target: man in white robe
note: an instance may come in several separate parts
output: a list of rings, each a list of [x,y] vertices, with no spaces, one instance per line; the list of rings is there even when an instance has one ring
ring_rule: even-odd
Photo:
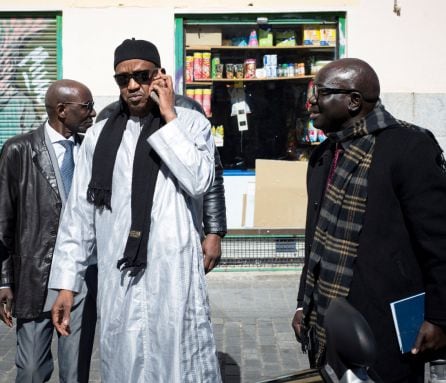
[[[210,318],[201,244],[202,230],[202,196],[214,180],[214,146],[208,121],[198,112],[174,106],[173,79],[161,71],[158,50],[150,42],[132,39],[124,41],[115,51],[115,78],[120,88],[122,108],[120,114],[94,125],[87,133],[80,151],[69,199],[61,223],[55,250],[49,287],[60,291],[52,311],[54,325],[63,336],[69,334],[69,318],[74,294],[79,291],[85,270],[91,258],[97,256],[98,268],[98,308],[100,319],[101,374],[103,382],[192,382],[222,382]],[[151,158],[159,158],[147,164],[135,162],[148,147],[153,151]],[[141,231],[135,229],[138,215],[145,214],[144,207],[152,205]],[[153,190],[141,193],[154,175]],[[109,185],[95,181],[107,180],[107,169],[112,173]],[[149,96],[152,92],[156,93],[159,105]],[[116,142],[116,131],[121,135]]]

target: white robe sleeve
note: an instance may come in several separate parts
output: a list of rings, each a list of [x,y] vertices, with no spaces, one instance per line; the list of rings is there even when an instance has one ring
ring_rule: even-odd
[[[94,223],[95,207],[86,200],[87,190],[88,184],[91,178],[91,159],[94,148],[92,133],[92,128],[89,129],[79,151],[71,188],[69,196],[60,223],[52,261],[52,265],[49,282],[49,288],[56,289],[65,289],[77,292],[81,291],[86,268],[91,262],[91,257],[96,254]]]
[[[210,124],[208,120],[198,112],[182,108],[176,108],[178,117],[151,135],[148,139],[149,143],[159,155],[163,162],[173,174],[187,194],[195,198],[202,196],[208,189],[213,182],[215,169],[214,150],[214,141],[210,129]]]

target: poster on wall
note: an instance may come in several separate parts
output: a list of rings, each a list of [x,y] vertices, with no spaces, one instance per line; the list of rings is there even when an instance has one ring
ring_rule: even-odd
[[[9,17],[0,13],[0,143],[1,148],[7,139],[15,135],[24,133],[39,126],[45,120],[46,114],[44,102],[45,93],[50,83],[57,79],[57,26],[56,17]]]

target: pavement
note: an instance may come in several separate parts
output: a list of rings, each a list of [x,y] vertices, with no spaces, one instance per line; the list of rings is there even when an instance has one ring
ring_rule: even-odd
[[[253,383],[288,374],[308,368],[307,360],[296,341],[290,324],[295,308],[299,270],[285,271],[214,271],[207,276],[212,319],[223,381],[225,383]],[[10,383],[15,381],[15,366],[14,362],[16,343],[15,328],[10,329],[0,323],[0,383]],[[98,343],[96,338],[92,359],[90,374],[90,383],[100,383],[100,361]],[[57,361],[50,383],[58,382]],[[53,340],[53,357],[57,360],[57,347]]]

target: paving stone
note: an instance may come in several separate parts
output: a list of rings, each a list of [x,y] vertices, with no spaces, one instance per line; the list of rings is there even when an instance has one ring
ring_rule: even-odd
[[[294,312],[297,290],[298,272],[213,272],[208,275],[208,288],[214,332],[222,374],[223,383],[255,383],[270,377],[277,377],[296,372],[297,370],[308,368],[307,356],[303,355],[291,329],[291,320]],[[15,379],[15,368],[14,364],[16,341],[14,328],[10,329],[3,325],[0,329],[0,383],[12,383]],[[100,383],[100,353],[96,339],[91,366],[89,383]],[[49,383],[58,383],[58,368],[55,362],[55,370]],[[57,344],[53,341],[53,355],[57,360]]]
[[[261,336],[259,333],[259,342],[260,346],[275,345],[276,345],[277,342],[276,337],[272,336]]]

